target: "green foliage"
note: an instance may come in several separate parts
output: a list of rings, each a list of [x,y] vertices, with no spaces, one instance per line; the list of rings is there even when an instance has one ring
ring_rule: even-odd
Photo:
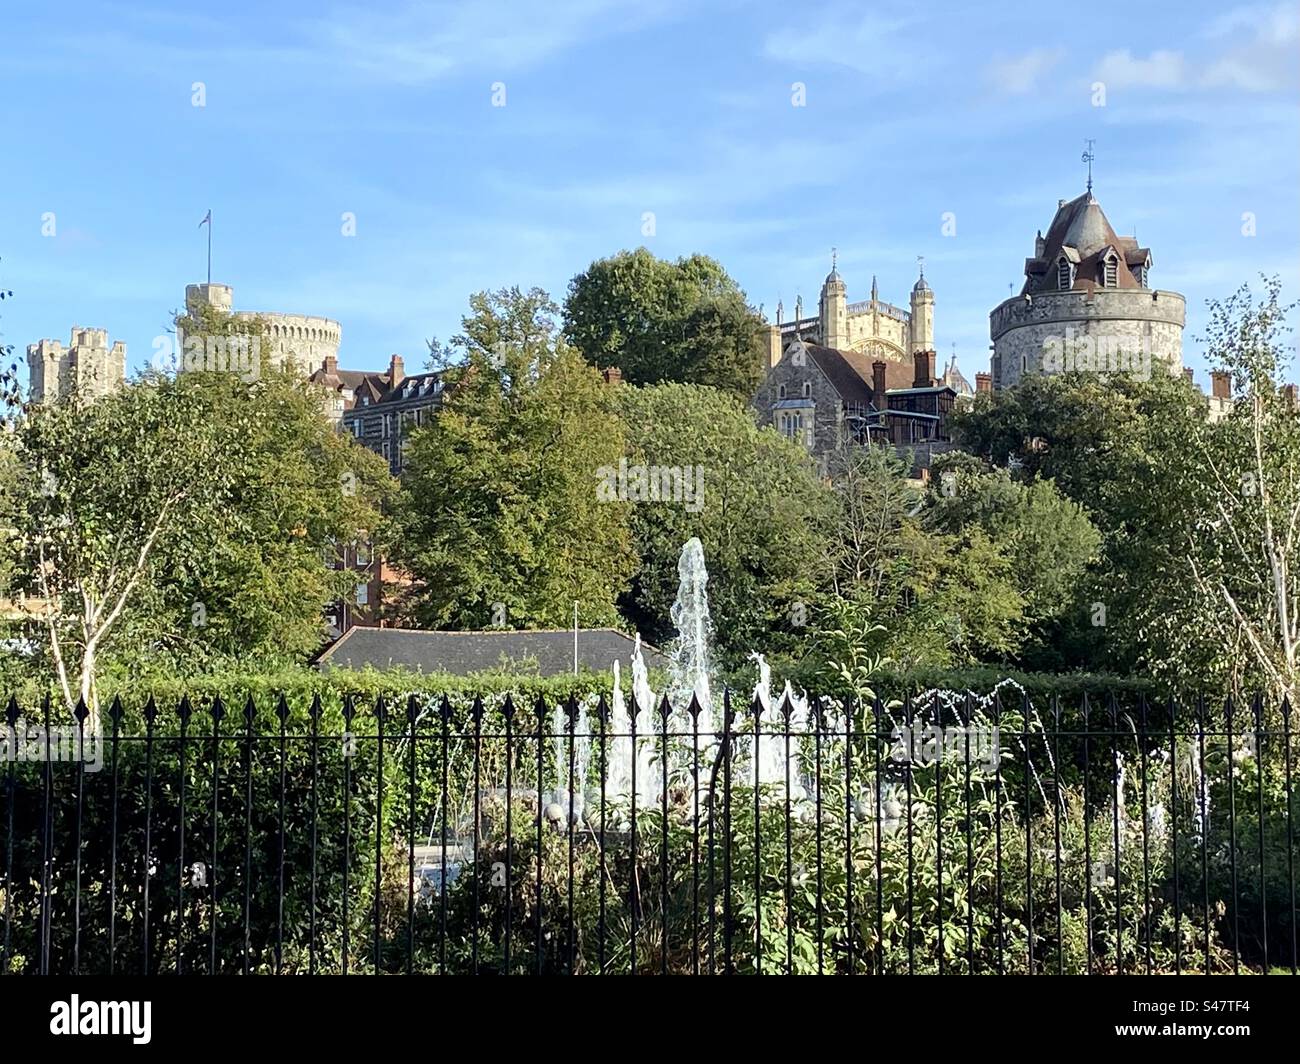
[[[743,292],[716,261],[699,254],[669,262],[657,259],[645,247],[597,261],[571,281],[564,307],[564,334],[594,366],[619,366],[626,380],[635,384],[655,384],[667,381],[707,385],[734,393],[741,401],[749,401],[762,378],[764,323],[746,304]]]
[[[965,543],[986,542],[996,556],[1007,561],[1006,573],[1019,593],[1025,644],[1017,648],[1019,660],[1039,664],[1062,664],[1055,648],[1064,627],[1075,624],[1084,613],[1079,594],[1089,565],[1097,559],[1101,536],[1081,507],[1060,494],[1051,481],[1038,479],[1027,482],[1014,479],[1006,470],[992,468],[967,455],[952,452],[935,463],[923,518],[926,526]]]
[[[848,605],[822,608],[820,628],[833,627],[842,608],[857,611],[882,633],[879,653],[905,666],[973,661],[982,655],[1008,653],[1022,637],[1022,599],[1012,581],[1011,562],[982,529],[974,526],[954,535],[927,528],[922,517],[923,494],[905,480],[908,463],[887,447],[857,447],[832,453],[828,465],[835,506],[827,560],[833,592]]]
[[[32,626],[48,669],[59,675],[69,703],[79,695],[94,703],[95,678],[105,667],[189,671],[236,657],[252,664],[301,658],[316,649],[324,633],[324,607],[351,592],[349,577],[333,568],[335,549],[377,528],[388,477],[380,460],[331,428],[309,388],[276,375],[247,384],[231,374],[184,373],[175,379],[149,377],[90,403],[68,402],[35,406],[19,427],[14,447],[20,470],[19,491],[5,517],[15,529],[20,588],[53,608]]]
[[[436,420],[411,436],[402,490],[394,509],[396,534],[392,559],[416,579],[405,608],[423,625],[436,628],[559,627],[571,625],[575,600],[584,625],[615,623],[615,600],[635,567],[623,504],[602,502],[596,494],[602,468],[617,466],[623,447],[622,429],[608,388],[572,347],[556,336],[553,318],[556,309],[543,292],[511,290],[474,295],[461,335],[452,342],[463,361],[448,373],[448,399]]]
[[[719,647],[724,657],[737,662],[758,646],[773,647],[796,637],[820,582],[819,567],[827,528],[828,496],[806,451],[771,430],[758,428],[749,412],[727,393],[690,384],[620,388],[620,411],[626,426],[628,464],[678,470],[700,489],[699,498],[676,502],[640,502],[629,506],[634,545],[642,564],[624,602],[624,615],[651,642],[667,641],[675,633],[669,615],[678,587],[678,561],[682,545],[693,536],[701,540],[709,573],[708,593],[712,615],[718,619]]]

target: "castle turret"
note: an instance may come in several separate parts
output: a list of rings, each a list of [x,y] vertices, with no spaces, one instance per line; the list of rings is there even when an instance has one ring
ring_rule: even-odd
[[[822,344],[827,347],[838,349],[848,348],[847,299],[847,288],[836,267],[834,254],[833,256],[832,271],[828,274],[822,288],[820,306],[820,327]]]
[[[990,331],[993,344],[992,379],[995,389],[1013,385],[1029,373],[1095,372],[1103,374],[1123,373],[1146,377],[1156,372],[1180,372],[1186,300],[1177,293],[1150,288],[1151,253],[1132,236],[1117,236],[1090,189],[1070,202],[1061,200],[1048,231],[1035,237],[1033,257],[1024,261],[1025,282],[1020,294],[1001,303],[990,315]]]
[[[911,316],[910,325],[910,341],[911,353],[934,350],[934,321],[933,312],[934,300],[933,293],[925,279],[922,267],[920,275],[913,287],[910,299]]]
[[[30,397],[35,402],[51,402],[73,394],[88,400],[119,389],[125,380],[126,348],[122,341],[116,341],[109,345],[107,330],[74,326],[71,331],[69,347],[65,348],[58,340],[43,339],[27,348],[30,376]]]

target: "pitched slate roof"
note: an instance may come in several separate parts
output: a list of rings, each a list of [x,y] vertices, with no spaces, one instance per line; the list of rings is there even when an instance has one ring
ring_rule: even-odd
[[[379,670],[402,669],[422,673],[447,672],[458,676],[501,669],[503,665],[543,676],[572,674],[574,637],[573,629],[516,631],[499,630],[462,632],[366,627],[352,627],[316,658],[316,667],[323,671],[330,668],[362,669],[369,666]],[[609,670],[617,659],[623,676],[630,677],[634,639],[611,628],[578,630],[578,668],[596,671]],[[667,668],[668,660],[659,650],[643,642],[641,647],[648,668]]]
[[[825,347],[804,342],[803,347],[805,353],[820,369],[844,402],[866,404],[873,402],[873,359],[866,354]],[[886,368],[886,390],[912,386],[915,371],[913,365],[890,359],[881,359]]]
[[[1149,260],[1149,249],[1139,247],[1134,237],[1120,237],[1115,233],[1098,202],[1090,192],[1059,205],[1045,239],[1042,253],[1025,261],[1026,280],[1021,294],[1057,291],[1056,265],[1062,256],[1076,266],[1073,290],[1080,291],[1095,287],[1099,263],[1108,250],[1113,250],[1117,259],[1116,281],[1119,288],[1138,289],[1143,287],[1130,268]]]

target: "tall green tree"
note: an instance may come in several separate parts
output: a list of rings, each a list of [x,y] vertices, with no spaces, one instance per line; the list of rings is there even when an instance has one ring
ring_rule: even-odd
[[[871,633],[879,654],[904,666],[963,663],[990,656],[1005,656],[1016,649],[1023,638],[1023,598],[1013,582],[1010,561],[977,524],[946,533],[927,527],[923,515],[924,491],[907,480],[910,462],[888,446],[851,447],[829,454],[827,470],[834,500],[827,561],[836,604],[818,617],[822,637],[848,627]]]
[[[632,485],[636,477],[690,486],[676,497],[634,498],[629,502],[634,543],[642,564],[623,604],[625,616],[652,641],[665,642],[675,633],[669,614],[678,589],[678,557],[690,537],[700,538],[709,574],[708,595],[722,654],[738,664],[750,651],[767,651],[803,637],[813,604],[824,582],[824,542],[829,520],[829,496],[807,451],[769,428],[758,428],[751,413],[732,395],[707,387],[673,383],[620,389],[620,409],[627,428],[627,461]]]
[[[437,419],[411,436],[401,492],[395,508],[394,561],[415,578],[404,607],[422,623],[437,628],[553,627],[570,625],[576,601],[582,624],[606,625],[618,620],[614,602],[636,570],[624,504],[599,498],[600,470],[618,464],[624,437],[609,386],[557,332],[555,306],[543,291],[511,289],[473,295],[462,331],[447,349],[458,362],[447,371],[447,400]]]
[[[301,659],[318,647],[325,630],[324,607],[353,591],[354,579],[334,568],[337,546],[363,538],[378,526],[387,477],[382,461],[334,430],[311,387],[278,376],[249,382],[227,373],[185,373],[174,379],[153,375],[100,399],[34,405],[17,428],[15,447],[23,487],[5,516],[16,532],[18,587],[40,601],[33,632],[70,708],[80,698],[96,712],[98,679],[105,668],[197,668],[236,658],[245,663]]]
[[[709,385],[736,394],[746,401],[754,394],[765,368],[765,326],[759,315],[749,307],[738,285],[715,260],[698,254],[671,262],[658,259],[643,247],[598,260],[571,281],[564,307],[564,333],[589,362],[600,367],[618,366],[626,380],[637,385],[671,382]]]
[[[1058,651],[1063,631],[1076,629],[1081,622],[1080,598],[1089,568],[1098,558],[1102,537],[1081,506],[1059,493],[1052,481],[1036,478],[1026,482],[1013,478],[1007,470],[992,468],[982,461],[960,452],[951,452],[934,463],[923,516],[926,526],[944,534],[966,538],[972,529],[979,529],[1000,555],[1009,561],[1009,576],[1023,598],[1022,620],[1027,629],[1025,643],[1019,648],[1020,664],[1035,668],[1058,667],[1069,664]]]

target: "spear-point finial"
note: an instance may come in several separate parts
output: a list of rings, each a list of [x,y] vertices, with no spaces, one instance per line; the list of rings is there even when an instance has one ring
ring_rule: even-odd
[[[924,278],[924,255],[918,255],[917,260],[919,268],[919,274],[922,279]]]
[[[837,248],[833,246],[832,249],[832,273],[837,269]]]
[[[873,273],[871,292],[871,302],[878,302],[878,292],[876,276]]]
[[[1086,139],[1086,149],[1082,156],[1082,160],[1087,164],[1087,192],[1091,196],[1093,183],[1092,178],[1092,166],[1095,156],[1093,149],[1095,143],[1095,139]]]

